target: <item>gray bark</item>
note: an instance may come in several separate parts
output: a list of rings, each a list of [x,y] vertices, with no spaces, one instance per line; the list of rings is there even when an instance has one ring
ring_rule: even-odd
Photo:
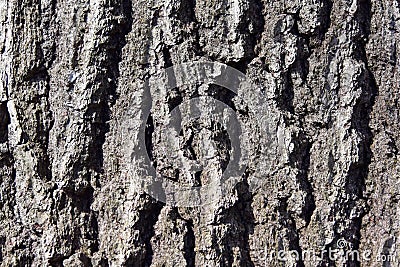
[[[240,0],[164,0],[160,1],[128,0],[65,1],[61,0],[0,0],[0,266],[400,266],[400,205],[400,149],[399,80],[400,2],[385,0],[310,0],[298,1]],[[153,98],[152,119],[147,121],[146,146],[156,170],[177,181],[201,186],[222,173],[230,158],[230,144],[225,130],[216,124],[186,125],[181,137],[185,140],[186,157],[201,157],[212,147],[203,144],[214,143],[217,151],[210,166],[198,176],[174,166],[159,147],[165,137],[160,131],[170,109],[195,96],[209,95],[230,106],[249,130],[249,139],[244,143],[251,152],[249,165],[238,183],[222,196],[201,207],[174,207],[153,199],[137,182],[141,178],[137,169],[131,169],[135,153],[127,155],[126,141],[138,142],[138,127],[143,121],[143,104],[149,92]],[[181,87],[169,92],[159,88],[146,93],[146,81],[168,67],[195,61],[220,62],[243,72],[257,88],[239,91],[240,99],[222,88],[207,84]],[[280,251],[313,252],[322,257],[293,259],[270,256]],[[344,257],[333,258],[323,251],[333,250],[343,251],[358,250],[360,258]],[[261,186],[254,191],[250,188],[253,181],[261,181]],[[261,118],[259,125],[253,125],[254,117]],[[269,136],[259,134],[268,127]]]

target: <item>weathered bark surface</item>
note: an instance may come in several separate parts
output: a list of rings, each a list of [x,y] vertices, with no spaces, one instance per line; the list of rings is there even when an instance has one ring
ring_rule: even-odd
[[[97,0],[93,1],[35,0],[0,0],[0,266],[367,266],[399,266],[400,258],[400,144],[399,83],[400,2],[395,0],[306,0],[302,1],[238,0]],[[246,101],[242,103],[224,91],[209,85],[180,87],[171,94],[164,92],[152,92],[156,102],[146,134],[151,143],[148,148],[157,167],[178,180],[191,178],[186,172],[177,173],[157,147],[164,137],[156,129],[166,118],[168,109],[198,94],[206,86],[205,93],[231,105],[250,124],[251,111],[257,108],[260,117],[265,118],[277,139],[266,147],[268,137],[260,135],[259,148],[253,152],[259,164],[249,165],[241,182],[228,194],[209,205],[194,208],[172,207],[156,201],[137,188],[131,173],[126,174],[125,140],[137,141],[136,129],[142,119],[142,104],[146,95],[144,82],[168,66],[200,60],[221,62],[244,72],[261,91],[239,92]],[[192,140],[185,148],[193,155],[202,154],[202,138],[213,142],[213,132],[221,136],[215,164],[198,179],[199,183],[221,173],[228,159],[225,130],[212,126],[197,134],[183,132],[183,138]],[[361,253],[371,251],[370,259],[332,258],[324,253],[322,258],[279,261],[278,257],[269,257],[273,251],[320,251],[338,248],[339,239]],[[122,134],[127,112],[134,117],[131,136]],[[251,192],[248,185],[256,178],[263,179],[263,187]],[[379,255],[393,256],[397,261],[377,262]],[[258,95],[263,99],[250,100]]]

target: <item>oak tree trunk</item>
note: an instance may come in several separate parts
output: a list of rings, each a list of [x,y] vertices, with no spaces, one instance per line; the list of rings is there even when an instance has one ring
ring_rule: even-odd
[[[399,266],[400,258],[400,144],[399,83],[400,2],[385,0],[121,0],[70,1],[57,0],[0,0],[0,266]],[[232,156],[233,144],[223,126],[210,122],[185,125],[181,135],[185,156],[193,160],[208,153],[214,143],[214,164],[197,176],[172,165],[159,147],[166,138],[159,130],[173,107],[204,93],[230,106],[234,112],[252,130],[247,144],[255,163],[249,164],[238,183],[221,197],[199,207],[172,206],[154,199],[140,184],[140,173],[127,171],[136,159],[135,151],[128,154],[126,141],[138,142],[141,122],[146,118],[146,150],[155,168],[176,182],[194,179],[190,185],[203,185],[223,172]],[[168,92],[158,87],[146,92],[146,83],[166,68],[184,63],[201,61],[218,62],[239,70],[256,86],[253,90],[238,90],[244,101],[222,87],[209,84],[186,85]],[[343,252],[357,250],[359,257],[332,257],[323,251],[336,250]],[[153,97],[152,113],[148,119],[143,114],[143,105],[149,92]],[[280,251],[298,253],[299,259],[278,256]],[[249,187],[254,180],[263,182],[255,191]],[[317,257],[302,257],[305,251],[315,253]],[[256,127],[253,117],[262,118]],[[261,134],[267,127],[269,135]]]

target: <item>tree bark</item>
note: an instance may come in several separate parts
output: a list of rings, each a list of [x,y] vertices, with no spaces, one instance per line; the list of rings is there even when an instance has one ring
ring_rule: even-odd
[[[400,147],[399,80],[400,2],[385,0],[306,0],[302,1],[236,0],[164,0],[160,1],[128,0],[65,1],[61,0],[0,0],[0,266],[400,266],[400,208]],[[142,133],[145,137],[145,149],[155,170],[175,183],[201,187],[222,174],[232,159],[234,143],[224,127],[213,121],[214,109],[201,111],[204,121],[187,122],[179,133],[184,157],[195,162],[214,151],[206,169],[196,174],[174,165],[161,148],[167,136],[162,132],[172,110],[186,101],[207,95],[229,106],[247,131],[239,137],[249,152],[249,163],[237,184],[203,206],[170,205],[153,197],[140,183],[145,168],[135,152]],[[147,85],[164,74],[164,69],[194,62],[214,62],[226,70],[226,65],[243,73],[254,86],[250,89],[240,88],[236,94],[220,86],[205,82],[183,85],[173,90]],[[147,117],[142,109],[150,94],[152,102],[151,116]],[[357,251],[358,257],[339,254]]]

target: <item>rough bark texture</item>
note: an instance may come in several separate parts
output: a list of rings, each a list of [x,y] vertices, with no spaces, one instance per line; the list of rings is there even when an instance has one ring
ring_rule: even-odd
[[[400,144],[399,83],[400,1],[392,0],[154,0],[85,0],[75,1],[53,0],[0,0],[0,263],[4,266],[399,266],[400,258]],[[251,101],[254,92],[240,92],[247,101],[241,104],[226,91],[210,86],[205,93],[231,105],[245,119],[256,105],[266,117],[279,138],[274,154],[263,145],[267,137],[261,136],[259,150],[255,151],[259,163],[248,168],[241,182],[223,198],[207,206],[190,208],[168,206],[135,189],[125,172],[123,139],[136,137],[121,135],[121,124],[128,109],[140,121],[141,104],[146,94],[143,84],[151,76],[170,66],[198,60],[221,62],[242,71],[260,88],[263,101]],[[157,127],[165,118],[167,110],[201,91],[198,86],[187,86],[172,93],[153,94],[160,107],[154,109],[146,134],[151,143],[148,148],[156,165],[177,179],[186,179],[187,174],[174,171],[157,148],[163,137],[157,134]],[[282,250],[299,252],[349,248],[338,246],[340,240],[359,252],[369,251],[371,260],[323,256],[315,259],[281,260],[268,254]],[[194,178],[199,182],[221,172],[226,164],[228,144],[223,130],[213,125],[205,127],[202,138],[213,141],[212,134],[220,134],[219,151],[210,172]],[[196,127],[192,125],[182,135],[188,140],[186,148],[192,156],[201,154],[203,140],[193,137]],[[264,179],[263,187],[255,191],[249,191],[249,185],[254,178]],[[380,262],[374,259],[380,255],[393,256],[392,261]]]

